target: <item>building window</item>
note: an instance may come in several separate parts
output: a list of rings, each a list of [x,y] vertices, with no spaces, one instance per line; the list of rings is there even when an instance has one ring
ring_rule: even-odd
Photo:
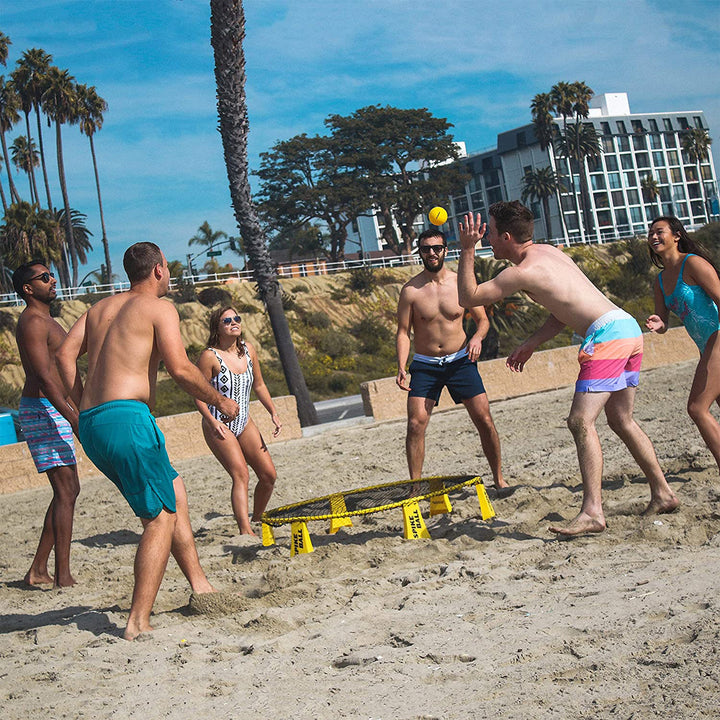
[[[630,151],[630,142],[628,136],[618,136],[617,141],[619,151],[624,152]]]
[[[672,182],[677,183],[682,182],[682,173],[680,167],[676,168],[670,168],[670,175]]]
[[[604,192],[594,193],[594,200],[596,208],[609,208],[609,203],[608,194]]]
[[[675,203],[676,212],[678,217],[684,218],[688,218],[688,208],[687,203],[683,202]]]
[[[634,168],[632,157],[630,154],[624,154],[620,156],[622,168],[626,170],[629,170]]]
[[[622,191],[613,191],[611,194],[611,198],[613,206],[617,207],[626,205]]]
[[[628,225],[628,216],[627,212],[624,208],[622,209],[616,209],[615,212],[616,220],[617,224],[622,225]]]
[[[703,129],[702,118],[699,116],[693,116],[693,121],[696,128],[698,128]]]
[[[659,191],[660,189],[660,197],[661,201],[666,202],[671,202],[671,197],[670,188],[667,186],[660,186]]]
[[[612,134],[611,132],[610,125],[608,122],[602,122],[600,123],[601,127],[603,136],[604,135],[608,135],[608,136]]]
[[[667,148],[672,148],[677,147],[677,137],[675,133],[665,133],[665,144]]]
[[[518,132],[520,133],[516,133],[516,142],[518,147],[525,147],[527,144],[525,133],[526,132]]]
[[[643,135],[636,135],[632,137],[633,141],[633,148],[636,150],[645,150],[647,147],[646,137]]]
[[[652,153],[653,162],[656,167],[663,166],[665,165],[663,154],[661,151],[656,151]]]
[[[499,174],[497,170],[492,170],[485,173],[484,177],[486,189],[488,187],[496,186],[500,184],[499,179]]]
[[[601,145],[603,152],[610,153],[614,151],[614,147],[613,138],[610,136],[602,136],[600,139]]]
[[[679,165],[679,157],[677,151],[669,150],[667,153],[668,165]]]
[[[612,226],[612,213],[608,210],[597,211],[598,224],[601,226]]]
[[[638,185],[636,172],[625,172],[624,174],[626,187],[637,187]]]
[[[650,167],[650,161],[648,153],[636,153],[635,157],[638,168],[646,168]]]
[[[605,161],[606,169],[609,171],[618,171],[618,161],[616,155],[605,155]]]
[[[689,129],[689,125],[688,121],[686,117],[678,117],[677,119],[681,129],[685,130]]]
[[[667,184],[668,182],[668,177],[667,170],[664,168],[660,168],[656,170],[658,177],[658,181],[662,184]]]
[[[587,164],[589,172],[597,172],[602,170],[601,162],[600,157],[587,157]]]
[[[523,167],[523,174],[526,175],[530,172],[532,171],[532,165],[527,165]]]
[[[493,204],[497,202],[503,201],[502,191],[500,187],[490,189],[487,193],[488,199],[489,204]]]
[[[629,207],[630,212],[630,216],[633,223],[642,223],[644,220],[641,207]]]
[[[471,205],[473,210],[479,212],[484,212],[484,200],[482,191],[478,191],[471,194]]]
[[[573,196],[569,195],[562,195],[561,200],[562,210],[566,212],[575,210],[575,205],[574,201]]]
[[[685,174],[688,182],[696,182],[698,179],[696,166],[685,166]]]
[[[621,184],[620,173],[608,173],[608,185],[610,189],[618,189],[622,187]]]
[[[621,134],[627,134],[627,130],[624,121],[616,121],[617,129],[618,127],[618,132]]]
[[[640,199],[638,190],[630,189],[627,192],[628,204],[632,205],[640,203]]]
[[[673,195],[675,199],[684,200],[686,199],[686,194],[685,189],[683,185],[673,185]]]
[[[702,165],[701,168],[701,176],[703,180],[712,180],[712,176],[711,169],[709,165]]]
[[[606,188],[605,179],[602,175],[592,175],[591,180],[592,190],[603,190]]]
[[[454,215],[459,215],[465,213],[469,210],[469,204],[466,196],[461,196],[453,198]]]
[[[671,132],[674,130],[671,119],[667,118],[663,118],[663,124],[666,131]]]
[[[657,133],[659,129],[657,121],[654,119],[649,119],[648,123],[651,131]]]
[[[645,130],[640,120],[631,120],[631,123],[634,133],[640,134],[645,132]]]
[[[662,144],[661,135],[658,133],[653,133],[649,135],[650,149],[662,149]]]

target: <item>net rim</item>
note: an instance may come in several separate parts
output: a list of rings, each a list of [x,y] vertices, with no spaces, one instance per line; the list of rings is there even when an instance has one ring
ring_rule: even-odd
[[[396,508],[422,500],[444,495],[470,485],[477,485],[482,482],[480,476],[465,475],[435,476],[406,480],[396,481],[339,492],[283,506],[264,512],[261,518],[261,522],[267,525],[275,527],[296,522],[304,522],[361,516]],[[419,482],[446,481],[456,481],[461,478],[465,479],[449,486],[445,485],[439,489],[391,503],[373,507],[328,514],[310,516],[306,515],[288,516],[280,518],[274,517],[275,513],[285,512],[304,505],[316,502],[327,501],[336,496],[346,497],[367,491],[414,484]]]

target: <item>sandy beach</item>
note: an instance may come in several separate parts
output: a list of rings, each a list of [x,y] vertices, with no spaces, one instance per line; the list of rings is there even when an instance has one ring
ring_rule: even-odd
[[[433,540],[403,540],[401,510],[367,516],[332,537],[325,533],[327,522],[309,524],[315,553],[289,558],[289,527],[276,529],[277,545],[264,549],[257,538],[239,537],[230,509],[228,477],[212,456],[176,463],[188,486],[191,516],[202,564],[222,596],[194,599],[172,558],[155,604],[153,639],[132,643],[120,639],[130,602],[133,559],[141,526],[115,488],[103,477],[84,482],[76,513],[71,563],[78,585],[68,589],[28,589],[21,582],[34,552],[50,490],[43,488],[1,496],[0,563],[0,696],[7,720],[43,715],[53,718],[284,718],[416,720],[468,718],[717,718],[720,704],[720,486],[717,467],[684,410],[695,362],[642,372],[636,417],[651,438],[681,506],[675,514],[641,518],[650,491],[630,456],[601,419],[599,426],[605,452],[604,500],[609,528],[603,535],[558,541],[546,526],[575,516],[582,493],[573,442],[565,424],[572,388],[493,403],[492,410],[501,439],[506,478],[521,487],[509,498],[499,499],[488,490],[498,517],[483,523],[474,489],[453,500],[453,514],[425,519]],[[351,488],[405,479],[404,420],[336,429],[270,447],[279,475],[272,507]],[[425,476],[477,473],[492,483],[469,417],[462,408],[436,414],[428,431]]]

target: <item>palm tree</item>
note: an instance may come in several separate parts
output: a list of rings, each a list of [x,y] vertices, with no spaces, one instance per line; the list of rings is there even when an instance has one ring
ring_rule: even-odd
[[[7,211],[8,205],[4,189],[1,180],[0,183],[0,199],[2,200],[3,212],[4,213]],[[0,170],[2,169],[3,163],[2,157],[0,160]]]
[[[706,198],[705,187],[701,173],[701,162],[707,160],[709,155],[709,148],[712,142],[707,130],[703,128],[693,128],[685,131],[682,135],[682,148],[687,154],[690,160],[696,164],[697,174],[704,211],[707,220],[709,221],[708,202]]]
[[[57,265],[61,261],[62,251],[61,232],[53,214],[35,204],[21,201],[9,206],[0,229],[0,251],[7,266],[14,267],[33,259],[42,258]]]
[[[9,37],[0,31],[0,64],[6,67],[9,51],[9,47],[12,43]]]
[[[27,172],[30,192],[30,204],[39,203],[37,188],[33,183],[32,168],[37,167],[40,161],[34,141],[28,139],[24,136],[20,134],[13,142],[11,146],[11,155],[13,163],[17,169]]]
[[[647,173],[641,180],[641,187],[644,201],[651,204],[656,203],[660,192],[657,180],[653,177],[651,173]]]
[[[22,109],[25,115],[28,140],[31,139],[29,120],[30,109],[35,111],[40,155],[48,207],[49,209],[53,208],[50,192],[48,173],[46,168],[40,111],[42,100],[42,95],[46,85],[48,72],[52,61],[52,56],[40,48],[33,48],[24,52],[16,64],[16,69],[12,72],[13,81],[20,97]],[[33,172],[33,184],[35,185],[34,170]]]
[[[562,179],[549,165],[535,170],[528,170],[523,179],[523,188],[521,198],[523,202],[529,200],[542,202],[546,231],[548,241],[552,237],[549,198],[565,189]],[[559,205],[561,216],[563,210]]]
[[[95,86],[77,85],[76,91],[78,98],[78,107],[80,131],[88,137],[91,151],[98,201],[102,235],[102,241],[105,258],[105,269],[107,276],[107,284],[111,283],[112,273],[112,268],[106,231],[95,149],[94,148],[94,133],[101,129],[104,119],[103,113],[107,112],[108,106],[105,100],[98,95]]]
[[[242,43],[245,35],[245,20],[242,2],[238,0],[211,0],[211,41],[214,51],[219,123],[234,213],[250,259],[260,295],[267,309],[289,391],[296,397],[301,426],[317,424],[317,415],[301,370],[282,303],[282,297],[276,271],[268,250],[266,240],[251,198],[247,157],[248,115],[245,92],[245,61]]]
[[[78,257],[75,245],[71,222],[70,209],[64,165],[61,129],[63,123],[74,124],[78,119],[77,110],[77,98],[74,81],[68,70],[61,70],[53,65],[48,71],[45,89],[42,95],[42,102],[49,119],[55,122],[56,136],[56,149],[59,179],[63,198],[66,240],[69,251],[72,268],[72,285],[77,287],[78,275]]]
[[[549,150],[550,164],[553,171],[557,171],[557,161],[554,142],[557,130],[552,113],[554,107],[551,93],[537,93],[531,103],[532,120],[538,140],[543,151]],[[555,197],[559,212],[562,234],[565,241],[569,242],[561,200],[560,193],[561,189],[558,185],[555,190]]]
[[[12,81],[5,81],[3,76],[0,76],[0,141],[2,144],[3,156],[8,176],[11,202],[18,202],[20,198],[19,194],[14,184],[10,168],[10,159],[5,134],[20,120],[19,107],[20,107],[19,100]]]
[[[592,124],[578,122],[568,124],[565,133],[559,138],[558,146],[561,153],[570,160],[576,160],[580,184],[580,196],[584,225],[587,231],[591,231],[592,223],[590,212],[588,181],[586,169],[586,161],[588,157],[599,157],[602,153],[599,139]]]
[[[189,245],[197,244],[203,246],[211,247],[220,240],[229,237],[223,230],[213,231],[207,220],[200,225],[197,232],[188,242]]]
[[[87,264],[87,252],[93,249],[89,239],[93,234],[87,227],[85,223],[87,218],[86,214],[71,208],[70,211],[70,222],[73,232],[73,237],[80,266]],[[61,209],[54,212],[54,216],[59,227],[65,226],[65,210]]]

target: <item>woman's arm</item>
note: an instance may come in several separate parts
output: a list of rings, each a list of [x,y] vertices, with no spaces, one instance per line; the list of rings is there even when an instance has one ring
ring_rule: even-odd
[[[270,414],[275,428],[272,435],[276,437],[281,431],[282,424],[273,403],[271,395],[264,382],[258,357],[254,347],[248,342],[245,343],[253,365],[253,389],[257,398]]]

